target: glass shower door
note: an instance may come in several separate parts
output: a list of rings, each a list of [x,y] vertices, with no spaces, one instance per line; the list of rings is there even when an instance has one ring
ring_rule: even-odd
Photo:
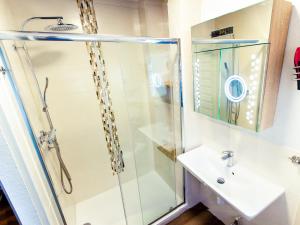
[[[182,169],[176,162],[176,155],[182,153],[181,132],[181,111],[179,63],[179,57],[176,44],[123,44],[104,43],[102,45],[110,81],[113,104],[123,109],[115,112],[119,131],[119,136],[123,152],[125,164],[124,172],[119,174],[128,224],[148,224],[154,221],[179,205],[183,202],[183,178]]]
[[[62,188],[63,182],[67,189],[70,190],[66,175],[61,178],[59,162],[56,149],[52,146],[48,149],[46,144],[39,145],[39,152],[46,167],[47,171],[43,171],[49,174],[51,179],[51,185],[54,189],[61,208],[68,224],[81,225],[87,223],[103,225],[112,224],[125,225],[126,223],[118,176],[113,176],[110,164],[110,156],[106,147],[103,129],[101,123],[101,116],[93,82],[87,51],[84,42],[49,42],[34,41],[26,43],[26,48],[22,48],[23,42],[16,42],[16,51],[9,49],[9,55],[15,80],[33,130],[36,141],[40,141],[41,131],[49,132],[51,130],[45,114],[43,102],[45,98],[55,132],[55,136],[59,145],[62,158],[70,174],[73,190],[69,195]],[[10,44],[6,44],[7,48],[12,48]],[[49,82],[46,86],[46,77]]]
[[[111,158],[105,143],[105,137],[101,123],[101,113],[93,81],[93,71],[89,62],[89,56],[84,42],[44,41],[36,41],[26,42],[26,50],[22,46],[22,42],[17,42],[15,50],[10,49],[9,59],[12,63],[12,70],[35,136],[36,140],[40,140],[41,130],[49,131],[49,125],[45,114],[43,101],[46,101],[55,130],[55,134],[60,146],[63,159],[72,177],[73,187],[73,192],[69,194],[64,192],[60,175],[60,167],[55,150],[41,147],[39,150],[47,169],[46,173],[50,174],[51,180],[50,184],[55,190],[56,195],[68,224],[81,225],[85,223],[104,225],[137,225],[148,224],[154,221],[179,205],[184,202],[183,187],[183,170],[176,162],[176,155],[182,153],[181,118],[181,94],[178,46],[176,41],[153,44],[126,42],[116,43],[113,39],[109,42],[101,43],[106,67],[106,72],[110,85],[110,90],[123,157],[125,164],[124,171],[114,176],[111,167]],[[5,48],[12,48],[10,43]],[[39,85],[36,85],[34,75]]]

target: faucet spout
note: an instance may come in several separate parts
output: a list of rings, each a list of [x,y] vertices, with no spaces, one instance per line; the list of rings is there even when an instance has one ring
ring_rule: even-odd
[[[234,152],[232,151],[223,151],[222,153],[223,155],[221,159],[223,160],[227,160],[227,167],[232,167],[234,163],[233,156],[234,158]]]

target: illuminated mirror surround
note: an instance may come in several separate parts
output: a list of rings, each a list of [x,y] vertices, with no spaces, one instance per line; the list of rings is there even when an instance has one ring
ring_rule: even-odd
[[[191,31],[192,42],[194,103],[194,111],[219,121],[241,127],[258,132],[266,129],[272,127],[275,116],[277,99],[282,68],[283,57],[286,46],[286,42],[292,9],[292,4],[286,0],[266,0],[256,4],[192,26]],[[247,83],[247,89],[241,90],[238,88],[242,83],[235,81],[230,82],[226,79],[236,75],[240,76]],[[229,82],[227,88],[225,94],[225,81]]]
[[[228,100],[229,100],[236,103],[241,102],[246,97],[247,93],[247,87],[246,83],[244,79],[238,75],[231,75],[226,81],[224,87],[225,94]]]
[[[265,128],[261,126],[263,109],[268,107],[264,101],[266,76],[268,69],[267,65],[269,57],[270,44],[269,39],[271,19],[272,18],[273,0],[268,0],[231,13],[206,21],[196,25],[191,28],[192,42],[194,103],[194,111],[222,122],[254,131],[258,131]]]

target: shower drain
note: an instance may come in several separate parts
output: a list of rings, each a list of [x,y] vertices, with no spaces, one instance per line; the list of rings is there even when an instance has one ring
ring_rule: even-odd
[[[82,225],[91,225],[91,223],[85,223]]]

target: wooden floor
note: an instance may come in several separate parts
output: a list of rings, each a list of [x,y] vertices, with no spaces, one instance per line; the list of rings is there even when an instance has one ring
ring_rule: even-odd
[[[13,211],[10,206],[5,196],[1,190],[0,192],[0,196],[2,196],[1,200],[0,201],[0,225],[19,225],[19,224],[15,216]]]
[[[169,225],[224,225],[224,223],[219,220],[213,215],[208,211],[208,210],[203,204],[199,203],[199,204],[190,209],[182,214],[174,220],[171,222],[167,224]]]

